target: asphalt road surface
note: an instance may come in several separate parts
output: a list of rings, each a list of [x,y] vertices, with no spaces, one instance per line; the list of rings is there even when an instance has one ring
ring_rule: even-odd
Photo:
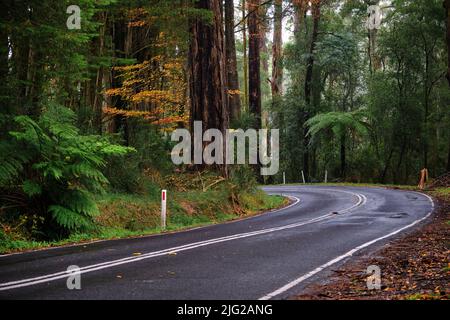
[[[291,196],[294,202],[290,207],[244,220],[177,233],[133,239],[100,242],[96,243],[0,257],[0,299],[140,299],[163,300],[167,299],[186,300],[196,299],[205,300],[223,299],[228,300],[283,299],[298,293],[309,283],[323,281],[329,275],[331,270],[355,255],[375,249],[403,233],[416,228],[430,216],[434,208],[433,199],[419,193],[375,188],[284,186],[264,188],[269,193]],[[81,290],[68,290],[67,283],[77,283],[66,270],[71,266],[79,266]]]

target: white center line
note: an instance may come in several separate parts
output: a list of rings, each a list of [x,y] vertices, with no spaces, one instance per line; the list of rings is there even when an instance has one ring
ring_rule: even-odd
[[[129,257],[97,264],[86,266],[80,269],[80,274],[84,274],[117,266],[131,263],[175,253],[181,252],[220,243],[257,236],[291,229],[322,221],[334,216],[334,215],[330,213],[325,215],[309,220],[280,227],[265,229],[257,231],[239,234],[193,243],[149,253],[136,257]],[[62,271],[56,273],[0,284],[0,291],[4,291],[46,283],[69,277],[71,275],[66,271]],[[350,208],[340,211],[341,214],[352,210],[366,203],[366,199],[364,195],[339,190],[339,192],[349,193],[358,198],[358,202]],[[292,196],[297,201],[289,207],[296,206],[301,200]]]

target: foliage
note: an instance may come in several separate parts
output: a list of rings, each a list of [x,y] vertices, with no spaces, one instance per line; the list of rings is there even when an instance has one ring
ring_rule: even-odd
[[[322,181],[326,169],[330,180],[341,180],[404,184],[415,183],[420,169],[426,166],[435,177],[449,169],[449,130],[442,129],[450,126],[448,110],[450,91],[444,77],[446,67],[445,24],[445,13],[440,0],[426,1],[397,0],[384,3],[382,24],[380,29],[373,33],[368,42],[366,22],[368,1],[354,0],[344,2],[336,1],[322,6],[319,34],[313,56],[309,52],[312,37],[311,18],[307,17],[292,41],[287,44],[284,51],[285,68],[289,74],[288,88],[281,102],[276,102],[271,110],[272,126],[281,129],[281,170],[286,172],[289,181],[301,181],[300,171],[309,169],[312,181]],[[308,58],[314,58],[311,109],[305,102],[305,77]],[[369,49],[375,57],[368,56]]]
[[[308,134],[314,136],[324,130],[331,130],[336,136],[340,137],[346,130],[350,130],[358,134],[363,134],[367,133],[368,125],[365,121],[366,118],[363,112],[358,111],[356,112],[332,112],[328,113],[320,114],[312,118],[306,122],[306,125],[310,127]]]
[[[104,107],[103,112],[109,116],[115,116],[119,115],[131,118],[135,117],[144,119],[150,123],[166,128],[170,128],[179,124],[188,122],[186,110],[187,99],[186,94],[187,86],[183,71],[181,59],[165,57],[160,55],[154,57],[149,61],[129,66],[114,68],[118,71],[119,76],[122,80],[122,87],[108,90],[107,95],[113,97],[119,97],[128,103],[128,110],[123,110],[112,107]],[[143,110],[142,105],[148,106]]]
[[[7,146],[1,148],[0,170],[3,172],[0,187],[7,195],[12,193],[19,194],[28,205],[28,210],[36,210],[39,215],[45,217],[46,227],[51,226],[50,230],[45,230],[47,234],[54,233],[58,235],[93,227],[92,220],[99,212],[90,192],[102,192],[108,181],[102,173],[100,169],[106,165],[105,159],[109,156],[118,155],[122,156],[132,151],[132,149],[110,143],[106,137],[80,135],[78,129],[74,126],[75,120],[75,114],[69,109],[55,105],[50,105],[37,122],[26,116],[17,116],[15,120],[17,127],[16,131],[11,131]],[[14,205],[8,204],[8,197],[2,197],[5,202],[4,206],[14,210]],[[17,156],[17,150],[20,150],[20,157]],[[34,209],[30,204],[35,204]]]
[[[111,189],[116,192],[137,193],[141,193],[148,188],[149,180],[146,174],[149,170],[156,171],[161,175],[165,175],[172,172],[173,166],[170,155],[172,143],[168,138],[160,133],[157,126],[145,123],[145,120],[135,119],[133,123],[133,129],[129,137],[129,144],[133,146],[136,151],[123,157],[119,156],[108,157],[108,166],[103,170],[110,183]]]

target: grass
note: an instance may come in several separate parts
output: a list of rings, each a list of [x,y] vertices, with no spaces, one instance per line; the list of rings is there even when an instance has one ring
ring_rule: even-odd
[[[197,190],[168,194],[168,225],[165,231],[160,228],[160,198],[148,194],[144,195],[118,194],[107,194],[96,199],[102,215],[96,218],[97,229],[90,232],[75,234],[64,240],[48,242],[42,241],[31,241],[18,234],[7,235],[0,230],[0,253],[10,253],[98,241],[138,237],[153,235],[165,232],[172,232],[221,223],[252,216],[262,212],[283,207],[289,202],[286,198],[278,196],[270,196],[261,191],[249,192],[242,194],[237,198],[233,197],[230,191],[225,188],[219,188],[204,192]]]

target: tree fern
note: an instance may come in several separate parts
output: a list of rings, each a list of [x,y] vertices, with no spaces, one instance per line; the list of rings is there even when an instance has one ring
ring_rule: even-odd
[[[352,130],[356,133],[360,134],[364,134],[368,132],[368,125],[365,121],[366,117],[364,113],[360,111],[354,112],[332,112],[328,113],[320,114],[310,119],[306,124],[309,128],[308,134],[312,136],[316,135],[322,131],[326,130],[330,130],[337,136],[341,135],[344,130]]]
[[[0,189],[5,187],[20,175],[24,168],[23,167],[25,163],[29,160],[29,155],[25,152],[17,152],[17,147],[8,140],[0,141]]]
[[[93,219],[99,212],[96,204],[93,200],[92,192],[102,192],[108,181],[101,171],[106,164],[106,158],[111,155],[124,155],[134,150],[133,149],[111,144],[107,137],[80,135],[79,131],[74,125],[76,118],[72,110],[58,106],[49,106],[37,122],[26,116],[19,116],[14,119],[18,129],[10,132],[8,141],[0,144],[0,188],[20,190],[34,204],[39,203],[38,208],[44,208],[44,212],[38,213],[47,218],[47,224],[55,223],[61,231],[73,232],[93,226]],[[10,183],[14,180],[18,180],[16,184]]]

